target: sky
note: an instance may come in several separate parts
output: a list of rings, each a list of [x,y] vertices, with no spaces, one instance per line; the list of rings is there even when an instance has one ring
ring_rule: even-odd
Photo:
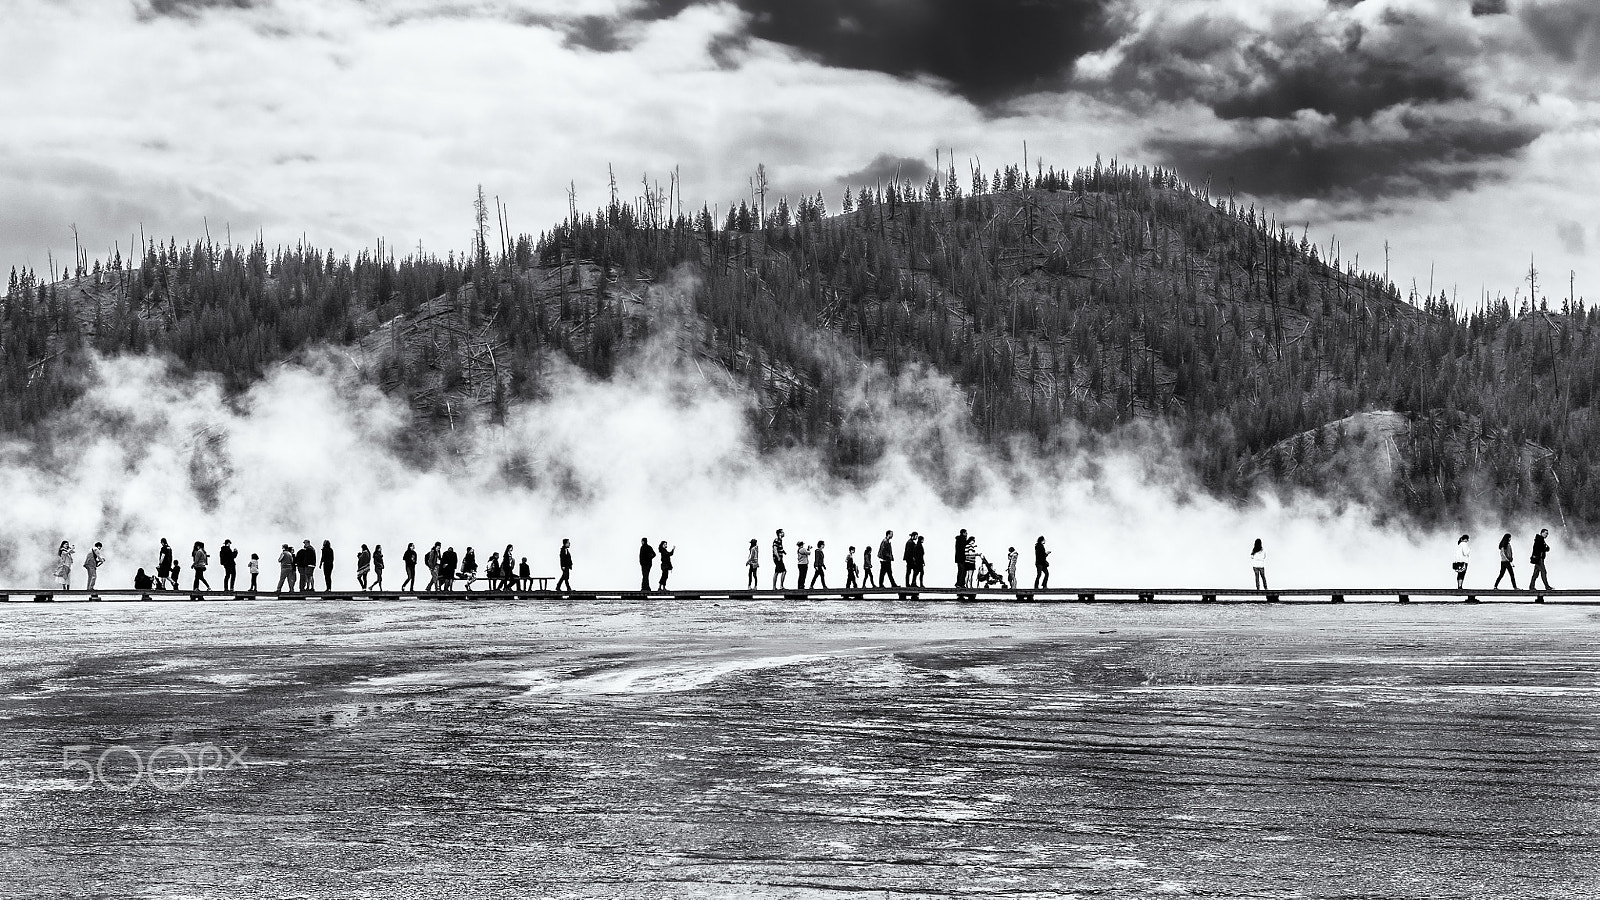
[[[746,195],[757,164],[765,164],[775,193],[822,194],[835,210],[844,187],[894,176],[924,179],[938,160],[990,170],[1028,158],[1069,170],[1103,158],[1173,168],[1189,180],[1272,214],[1409,289],[1527,296],[1529,263],[1538,268],[1541,293],[1600,295],[1600,3],[1589,0],[449,0],[0,0],[0,268],[71,258],[75,235],[97,257],[145,236],[313,244],[352,254],[377,243],[444,254],[468,246],[477,186],[506,205],[513,230],[535,234],[565,216],[570,188],[581,210],[604,204],[612,171],[625,198],[678,171],[686,205],[721,207]]]

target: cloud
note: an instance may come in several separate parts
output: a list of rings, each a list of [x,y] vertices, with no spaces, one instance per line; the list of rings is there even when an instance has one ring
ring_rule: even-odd
[[[1564,250],[1570,255],[1582,255],[1586,249],[1586,236],[1584,226],[1578,222],[1565,220],[1556,223],[1556,234]]]
[[[880,153],[865,167],[845,175],[839,180],[845,185],[868,186],[897,180],[902,183],[920,184],[927,181],[934,171],[927,161],[913,158],[895,156],[888,153]]]
[[[1542,50],[1561,62],[1578,65],[1592,71],[1600,62],[1600,7],[1588,0],[1534,0],[1518,5],[1517,16]]]

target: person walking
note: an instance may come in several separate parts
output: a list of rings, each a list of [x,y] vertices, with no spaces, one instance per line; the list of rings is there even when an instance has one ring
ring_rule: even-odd
[[[1269,590],[1265,567],[1266,557],[1262,540],[1258,537],[1254,542],[1249,558],[1254,572],[1255,590]]]
[[[1470,558],[1470,536],[1464,533],[1458,540],[1456,551],[1456,559],[1453,565],[1456,575],[1457,589],[1463,588]]]
[[[174,557],[172,549],[166,538],[161,538],[156,575],[161,588],[165,588],[169,579],[173,578],[172,570]],[[176,590],[176,583],[173,581],[172,587]]]
[[[1007,576],[1009,589],[1017,589],[1017,571],[1019,554],[1015,547],[1008,547],[1007,562]]]
[[[92,593],[96,588],[98,570],[105,562],[102,542],[96,542],[86,556],[83,566],[86,570],[86,589]]]
[[[1539,579],[1544,578],[1544,590],[1553,590],[1549,583],[1545,563],[1549,548],[1547,539],[1549,532],[1548,528],[1541,530],[1538,535],[1534,538],[1530,560],[1533,566],[1533,573],[1530,580],[1530,590],[1536,590]]]
[[[1513,590],[1519,590],[1513,565],[1514,555],[1511,543],[1513,536],[1509,533],[1505,533],[1498,545],[1500,561],[1500,568],[1492,589],[1499,589],[1502,579],[1509,574]]]
[[[673,556],[675,552],[675,547],[670,548],[665,540],[659,543],[658,553],[660,560],[660,574],[658,591],[667,591],[669,577],[673,567]]]
[[[900,587],[895,581],[892,569],[894,560],[893,540],[894,534],[892,530],[886,530],[884,539],[880,543],[878,550],[879,572],[878,580],[881,587]]]
[[[231,539],[225,539],[218,552],[218,560],[224,574],[222,590],[230,592],[236,590],[237,572],[237,552],[231,543]]]
[[[260,568],[259,554],[252,553],[247,564],[247,569],[250,575],[250,584],[248,590],[252,594],[258,592],[258,583]]]
[[[201,583],[205,584],[206,591],[212,589],[204,575],[209,563],[209,555],[202,542],[196,541],[192,553],[193,584],[191,590],[199,591]]]
[[[360,589],[366,590],[371,565],[372,555],[368,545],[362,543],[358,552],[356,560],[357,566],[356,578]]]
[[[436,578],[438,585],[436,589],[447,592],[452,591],[456,573],[456,568],[459,561],[458,555],[452,546],[448,546],[439,556],[438,571]]]
[[[641,592],[648,593],[650,589],[650,576],[656,555],[656,551],[652,548],[647,537],[643,537],[639,552],[639,562],[641,573]]]
[[[846,560],[846,589],[855,589],[858,585],[858,565],[855,556],[856,547],[852,545],[848,548]]]
[[[810,563],[811,549],[802,541],[797,541],[796,546],[797,574],[798,572],[797,589],[805,590],[807,586],[807,577]]]
[[[374,546],[372,557],[372,569],[374,577],[374,589],[379,591],[383,590],[383,575],[385,564],[381,543]]]
[[[759,570],[759,546],[757,538],[750,538],[747,556],[747,588],[754,590],[758,588],[759,584],[758,574]]]
[[[443,555],[442,542],[436,541],[424,558],[424,562],[430,574],[430,579],[425,590],[429,592],[443,590],[440,577]]]
[[[862,587],[876,588],[878,585],[875,579],[875,572],[872,555],[873,551],[870,540],[863,546],[862,555]]]
[[[784,540],[785,532],[781,528],[776,531],[776,535],[772,545],[772,552],[774,568],[772,589],[777,590],[785,588],[786,576],[787,572],[784,561],[785,553]]]
[[[955,587],[967,587],[967,555],[968,533],[964,527],[959,532],[955,539],[954,548],[954,561],[956,573]]]
[[[916,554],[915,574],[917,587],[925,587],[926,552],[925,545],[925,535],[917,534],[915,546]]]
[[[460,558],[457,575],[463,580],[465,590],[472,591],[472,585],[477,576],[478,566],[474,548],[468,545]]]
[[[1048,558],[1051,552],[1045,548],[1045,536],[1041,535],[1036,539],[1035,550],[1035,566],[1036,570],[1035,589],[1048,589],[1049,583],[1049,565]]]
[[[274,592],[279,593],[283,592],[286,584],[291,592],[296,589],[296,554],[288,543],[283,543],[278,558],[280,569],[280,577]]]
[[[55,579],[60,590],[70,590],[70,577],[75,555],[75,549],[69,541],[63,540],[59,546],[54,572]]]
[[[302,547],[297,550],[295,556],[295,561],[299,576],[298,592],[308,593],[314,590],[314,577],[317,561],[317,554],[309,539],[304,539]]]
[[[415,549],[414,542],[409,542],[402,556],[402,560],[406,575],[400,590],[415,590],[416,567],[418,560],[418,555]]]
[[[321,550],[319,562],[324,577],[325,591],[331,592],[331,580],[335,559],[334,551],[329,540],[324,540]]]
[[[913,531],[909,535],[903,547],[902,558],[902,563],[904,567],[904,578],[906,586],[911,587],[916,585],[917,532]]]
[[[826,575],[825,541],[818,541],[813,551],[813,573],[810,588],[816,588],[819,582],[823,590],[827,590]]]
[[[559,554],[559,565],[561,574],[556,586],[556,591],[567,590],[572,590],[570,582],[570,573],[573,567],[573,561],[570,549],[570,540],[564,537]]]

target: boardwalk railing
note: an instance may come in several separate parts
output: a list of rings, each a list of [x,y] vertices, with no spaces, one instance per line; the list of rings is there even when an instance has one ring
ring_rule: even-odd
[[[649,591],[605,590],[561,591],[541,590],[519,591],[460,590],[447,592],[372,590],[337,590],[317,592],[264,592],[103,589],[94,591],[45,589],[0,591],[0,602],[140,602],[413,601],[646,599],[653,600],[790,600],[1024,602],[1049,603],[1312,603],[1381,602],[1600,603],[1600,590],[1511,591],[1426,588],[1345,588],[1289,589],[1268,591],[1219,588],[1125,588],[973,589],[935,586],[917,588],[789,590],[732,590],[724,589]]]

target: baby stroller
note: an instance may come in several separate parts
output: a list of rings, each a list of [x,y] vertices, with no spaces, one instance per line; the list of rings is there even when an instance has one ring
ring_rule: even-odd
[[[1008,586],[1006,580],[985,556],[981,561],[981,566],[977,586],[981,588],[1004,588]]]

